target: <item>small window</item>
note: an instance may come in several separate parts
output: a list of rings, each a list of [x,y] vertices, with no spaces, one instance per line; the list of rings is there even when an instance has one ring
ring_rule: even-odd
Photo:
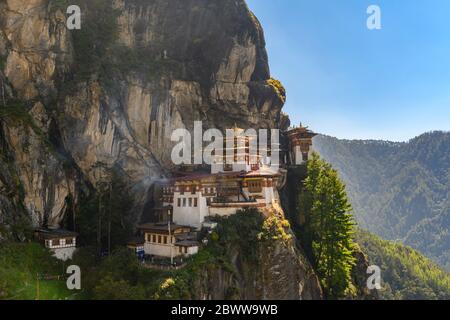
[[[167,236],[164,236],[163,238],[164,244],[167,244],[167,239],[168,241]]]
[[[194,198],[194,207],[197,207],[198,205],[198,199],[196,198]]]
[[[59,246],[60,244],[60,239],[55,239],[53,240],[52,241],[52,245],[55,246]]]
[[[308,161],[308,153],[302,153],[302,157],[303,161]]]
[[[162,243],[162,237],[160,234],[158,237],[158,243]]]
[[[187,203],[186,198],[183,198],[183,207],[186,207]]]
[[[181,200],[179,197],[178,200],[177,206],[180,207],[181,207]]]
[[[189,200],[188,203],[189,203],[188,206],[191,207],[192,207],[192,198],[187,199]]]
[[[155,243],[157,242],[156,239],[157,241],[156,236],[157,235],[152,235],[152,242]]]
[[[72,245],[73,243],[73,239],[71,238],[67,238],[66,241],[66,245]]]

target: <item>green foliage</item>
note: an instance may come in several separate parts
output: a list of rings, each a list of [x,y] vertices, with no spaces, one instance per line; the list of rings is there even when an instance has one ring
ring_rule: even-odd
[[[75,254],[73,263],[79,265],[83,271],[82,284],[85,298],[98,300],[111,299],[115,300],[138,299],[159,299],[163,300],[192,299],[197,297],[194,286],[199,277],[204,276],[204,272],[211,272],[220,268],[229,269],[223,249],[217,243],[209,245],[188,261],[188,265],[184,269],[169,271],[160,271],[145,268],[140,264],[132,251],[125,248],[117,249],[104,259],[97,258],[96,248],[82,248]]]
[[[64,13],[66,13],[67,8],[71,3],[71,1],[67,0],[51,0],[50,2],[49,0],[49,5],[51,12],[55,12],[59,10],[63,12]]]
[[[98,80],[110,88],[114,87],[113,79],[117,79],[126,74],[137,72],[150,80],[157,79],[166,73],[181,70],[180,63],[164,56],[163,52],[156,48],[162,47],[154,41],[151,46],[130,48],[122,44],[118,43],[119,31],[117,19],[120,13],[117,9],[114,9],[109,0],[77,0],[72,3],[79,5],[83,13],[81,30],[72,30],[72,34],[75,54],[74,82],[94,80]],[[65,89],[71,89],[74,85],[68,82]],[[137,25],[138,29],[146,27]],[[137,34],[142,30],[136,30]]]
[[[0,300],[5,299],[32,300],[37,298],[46,300],[63,299],[76,299],[77,293],[67,290],[65,282],[65,271],[62,263],[55,258],[51,256],[50,252],[37,243],[8,243],[2,242],[0,245]],[[62,280],[43,280],[41,279],[48,276],[61,276]]]
[[[360,226],[384,238],[393,240],[400,239],[406,244],[420,251],[450,271],[450,233],[448,232],[450,224],[450,132],[430,132],[413,139],[406,143],[379,141],[342,140],[325,136],[316,136],[314,143],[321,156],[339,170],[344,178],[355,212],[355,216]]]
[[[164,279],[158,287],[158,289],[154,296],[155,299],[160,300],[183,300],[192,299],[192,291],[188,284],[186,280],[192,278],[185,276],[189,273],[183,272],[185,273],[178,273],[175,279],[171,277]]]
[[[213,231],[210,237],[211,241],[218,241],[219,239],[219,234],[217,232]]]
[[[257,209],[246,209],[239,211],[234,215],[227,218],[217,219],[218,225],[217,231],[220,239],[218,244],[223,250],[225,255],[231,247],[239,247],[243,254],[252,259],[256,258],[255,253],[255,248],[258,241],[258,237],[263,228],[264,219],[261,214]]]
[[[216,232],[213,233],[207,246],[194,256],[185,268],[175,272],[169,277],[160,282],[160,287],[155,296],[158,299],[197,299],[201,298],[195,290],[197,283],[202,281],[202,277],[206,274],[212,274],[216,271],[220,270],[228,272],[232,275],[236,272],[235,267],[230,263],[233,252],[238,248],[243,259],[251,265],[257,264],[258,254],[258,242],[266,240],[258,239],[263,229],[264,219],[259,211],[252,209],[238,211],[235,215],[225,218],[217,218],[218,226]],[[227,297],[235,297],[239,296],[237,288],[234,288],[227,293]]]
[[[306,250],[321,281],[323,287],[328,298],[340,298],[344,297],[351,284],[351,271],[354,265],[352,233],[354,225],[352,217],[350,213],[351,207],[346,196],[345,187],[340,180],[336,171],[327,163],[320,159],[316,153],[308,163],[308,175],[303,184],[303,190],[299,196],[299,211],[305,220],[303,240]]]
[[[293,236],[286,232],[290,226],[289,221],[285,219],[274,214],[267,218],[264,222],[262,226],[262,232],[258,234],[258,239],[267,241],[274,240],[276,241],[279,240],[283,241],[285,243],[289,242]]]
[[[134,287],[130,285],[127,281],[119,279],[114,279],[110,274],[106,274],[105,276],[101,278],[98,285],[94,289],[94,298],[98,300],[139,300],[143,299],[144,295],[144,288],[141,286]]]
[[[282,101],[285,102],[286,100],[286,91],[284,87],[280,81],[276,79],[272,78],[271,77],[268,81],[267,79],[267,83],[275,89],[275,91]]]
[[[0,118],[9,120],[16,124],[20,124],[33,129],[36,133],[41,134],[41,130],[37,127],[33,120],[32,116],[28,112],[28,111],[23,103],[18,100],[14,100],[10,99],[10,100],[6,101],[6,105],[3,105],[0,100],[1,105],[0,110]]]
[[[107,0],[75,0],[72,4],[79,5],[83,13],[82,18],[82,29],[72,31],[73,43],[75,54],[75,62],[76,66],[75,75],[76,80],[83,81],[90,80],[92,76],[97,76],[102,80],[107,81],[112,67],[113,47],[118,37],[118,30],[117,19],[119,12],[113,8],[111,2]]]
[[[76,230],[79,230],[80,236],[84,244],[92,245],[96,245],[100,248],[109,248],[109,240],[112,248],[124,245],[126,240],[129,239],[133,231],[133,218],[131,210],[133,205],[133,199],[130,192],[129,187],[123,180],[119,172],[114,169],[105,169],[106,171],[104,179],[98,183],[97,192],[89,196],[83,195],[80,200],[81,203],[76,218]]]
[[[54,147],[50,142],[47,136],[35,122],[33,118],[29,113],[25,104],[17,99],[7,99],[5,106],[0,100],[0,119],[4,119],[5,121],[9,121],[16,125],[22,125],[26,130],[31,129],[34,133],[41,141],[47,149],[50,152],[54,153]],[[26,150],[26,145],[24,147]]]
[[[379,292],[380,298],[385,299],[450,299],[450,274],[444,271],[437,266],[418,252],[404,245],[384,240],[366,231],[359,230],[356,234],[356,240],[363,250],[368,256],[370,264],[378,265],[381,269],[382,288]]]
[[[88,299],[101,300],[136,300],[153,299],[159,285],[167,276],[166,272],[152,270],[142,267],[139,263],[134,253],[130,250],[123,247],[113,251],[110,255],[105,258],[98,258],[96,247],[82,247],[74,256],[73,263],[79,265],[83,271],[82,280],[82,285],[84,297]]]
[[[4,72],[3,71],[6,65],[6,61],[4,57],[0,56],[0,72]]]
[[[103,300],[132,300],[145,299],[145,288],[138,282],[142,274],[136,257],[131,251],[126,248],[120,248],[101,262],[99,269],[96,273],[97,277],[92,291],[94,299]]]
[[[82,292],[70,298],[107,300],[140,299],[200,299],[198,289],[205,280],[205,274],[214,277],[215,272],[228,273],[232,280],[237,271],[235,266],[232,262],[237,249],[240,254],[239,272],[254,273],[254,267],[258,262],[259,248],[279,240],[274,240],[271,236],[263,239],[259,237],[262,233],[273,236],[273,226],[286,228],[289,223],[280,219],[273,219],[264,228],[264,217],[256,210],[244,210],[230,217],[217,219],[218,225],[217,230],[213,233],[207,246],[201,249],[198,254],[186,260],[187,266],[179,270],[163,271],[148,269],[140,264],[132,251],[122,247],[115,250],[107,257],[100,258],[96,246],[85,246],[77,250],[71,263],[80,266],[82,273]],[[47,267],[40,267],[39,257],[31,257],[26,263],[31,266],[41,269],[51,270],[58,270],[61,266],[57,263],[54,269]],[[236,286],[231,286],[226,293],[226,298],[238,298],[240,293]],[[0,250],[0,258],[5,257],[9,259],[15,255]],[[0,280],[0,291],[4,294],[6,285]],[[8,283],[20,283],[15,277]],[[36,244],[35,249],[46,251]],[[17,262],[12,261],[8,264],[12,266]],[[0,276],[3,269],[0,264]],[[34,274],[27,270],[28,275]]]

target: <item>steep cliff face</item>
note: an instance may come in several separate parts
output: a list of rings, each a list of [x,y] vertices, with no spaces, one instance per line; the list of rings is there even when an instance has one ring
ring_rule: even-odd
[[[9,233],[19,221],[23,223],[27,218],[36,226],[47,222],[51,225],[58,224],[65,214],[69,195],[76,201],[76,178],[72,169],[64,167],[65,160],[51,144],[50,139],[53,129],[57,125],[47,110],[52,107],[52,99],[55,94],[55,79],[57,74],[68,72],[70,63],[70,44],[64,23],[65,17],[60,13],[49,17],[46,1],[1,1],[0,6],[0,67],[1,118],[0,127],[2,144],[1,153],[2,178],[0,192],[0,219],[4,222],[3,227]]]
[[[302,183],[307,176],[307,170],[306,166],[300,166],[296,168],[290,168],[288,171],[286,184],[280,193],[281,202],[283,206],[284,214],[291,223],[292,228],[295,234],[301,239],[303,230],[302,226],[305,224],[305,217],[299,214],[298,205],[299,207],[299,196],[302,192]],[[379,298],[379,296],[376,290],[369,290],[367,287],[367,277],[368,279],[367,269],[369,266],[369,260],[365,253],[357,246],[356,247],[353,254],[355,258],[355,265],[352,271],[351,278],[352,284],[355,290],[352,292],[352,296],[348,296],[347,299],[370,300],[375,300]]]
[[[217,220],[218,226],[210,237],[208,245],[189,263],[186,269],[174,275],[173,282],[174,286],[165,292],[161,292],[160,298],[224,299],[257,300],[273,299],[277,300],[290,299],[300,300],[321,299],[323,294],[318,279],[310,264],[297,247],[296,239],[281,212],[277,213],[268,217],[263,217],[260,212],[250,211],[245,211],[229,217]]]
[[[75,205],[81,188],[88,184],[95,187],[107,168],[117,168],[133,189],[136,205],[137,219],[147,200],[148,190],[156,180],[161,178],[172,165],[170,158],[172,143],[170,139],[173,130],[179,128],[193,129],[193,120],[202,120],[205,129],[213,127],[224,129],[235,123],[243,127],[278,127],[284,98],[271,83],[262,29],[244,1],[174,0],[135,1],[127,0],[103,1],[76,0],[69,4],[79,4],[82,10],[82,29],[69,31],[66,27],[66,1],[34,0],[30,1],[6,0],[0,1],[0,67],[2,118],[2,166],[9,170],[2,170],[0,190],[2,205],[0,219],[13,220],[11,208],[31,218],[34,225],[59,225],[70,204]],[[11,190],[17,190],[20,185],[20,194],[13,195]]]
[[[231,262],[234,272],[222,268],[212,267],[201,269],[200,275],[194,283],[195,299],[225,299],[254,300],[315,300],[322,299],[322,291],[317,276],[307,260],[298,252],[293,243],[286,244],[274,241],[270,246],[259,245],[254,248],[259,253],[256,260],[248,260],[238,246],[231,251]]]

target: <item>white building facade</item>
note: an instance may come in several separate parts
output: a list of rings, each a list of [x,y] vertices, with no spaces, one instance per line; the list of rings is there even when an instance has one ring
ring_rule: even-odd
[[[166,258],[187,257],[197,253],[199,249],[199,243],[190,235],[191,231],[191,228],[187,226],[181,226],[176,224],[162,223],[147,223],[138,227],[144,235],[144,250],[146,255]]]
[[[77,238],[78,234],[74,232],[69,231],[60,229],[37,229],[36,232],[36,236],[40,242],[44,244],[44,246],[50,250],[57,259],[64,261],[66,261],[73,258],[73,255],[76,250]]]

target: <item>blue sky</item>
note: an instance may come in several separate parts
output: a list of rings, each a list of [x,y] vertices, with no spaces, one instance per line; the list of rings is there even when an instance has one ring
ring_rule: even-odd
[[[293,0],[247,0],[249,6],[261,22],[264,29],[272,76],[282,81],[287,91],[287,102],[284,109],[290,116],[293,123],[303,122],[318,132],[344,138],[404,141],[430,130],[450,130],[450,1],[446,0]],[[367,30],[367,6],[375,4],[381,8],[382,30]]]

